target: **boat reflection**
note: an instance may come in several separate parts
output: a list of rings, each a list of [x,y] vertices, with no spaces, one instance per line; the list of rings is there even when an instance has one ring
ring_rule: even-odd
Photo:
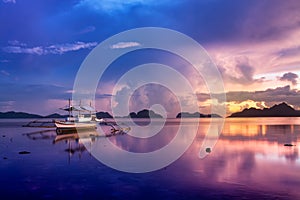
[[[22,134],[28,137],[29,139],[34,140],[47,140],[55,138],[56,134],[55,130],[51,129],[46,129],[48,130],[41,130],[28,133]]]
[[[53,141],[53,144],[60,142],[60,141],[73,140],[77,142],[82,143],[83,140],[90,140],[91,142],[95,141],[95,137],[99,137],[100,136],[97,131],[94,130],[96,129],[85,129],[77,131],[76,129],[62,129],[64,130],[57,129],[56,132],[57,134]]]
[[[77,152],[79,153],[81,158],[82,152],[86,151],[87,146],[91,148],[91,147],[96,140],[101,138],[114,136],[119,135],[123,135],[127,133],[130,129],[129,127],[119,127],[110,123],[100,125],[96,128],[91,128],[77,129],[73,128],[67,129],[66,128],[60,129],[61,128],[41,130],[23,134],[27,136],[30,140],[52,140],[52,144],[58,144],[64,142],[68,147],[63,151],[69,153],[69,161],[71,156]]]

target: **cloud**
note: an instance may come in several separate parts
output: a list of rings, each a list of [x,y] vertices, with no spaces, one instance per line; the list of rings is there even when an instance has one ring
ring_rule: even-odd
[[[0,60],[1,63],[7,63],[11,61],[5,59],[4,60]]]
[[[96,29],[96,27],[94,26],[89,26],[85,28],[78,32],[78,34],[84,34],[95,31]]]
[[[3,51],[8,53],[23,54],[33,54],[38,55],[57,54],[63,54],[72,51],[77,51],[83,49],[89,49],[97,45],[99,43],[95,42],[90,42],[86,43],[82,42],[79,41],[74,43],[58,44],[53,45],[45,47],[40,46],[34,47],[27,47],[27,45],[23,43],[22,42],[20,46],[20,43],[16,43],[14,40],[14,44],[16,44],[16,46],[9,46],[2,48]]]
[[[252,83],[253,81],[254,67],[252,67],[249,63],[248,58],[244,58],[242,59],[238,59],[237,62],[236,68],[241,74],[242,75],[240,79],[241,80],[245,83]]]
[[[281,77],[279,77],[279,80],[282,81],[288,81],[292,83],[293,85],[297,85],[297,83],[298,75],[294,73],[290,72],[287,73],[286,73]]]
[[[120,49],[134,47],[141,46],[141,44],[137,42],[121,42],[111,45],[111,49]]]
[[[16,0],[1,0],[5,3],[11,3],[16,4]]]
[[[180,111],[180,107],[178,99],[170,90],[163,86],[158,84],[146,84],[134,91],[134,92],[130,97],[131,91],[128,86],[124,86],[117,91],[115,96],[113,100],[114,100],[114,109],[117,114],[121,116],[124,115],[128,115],[127,110],[128,108],[130,112],[136,112],[143,109],[150,109],[153,104],[159,104],[164,107],[166,112],[169,117],[174,117]],[[187,108],[190,105],[186,105],[188,106],[182,109],[189,111]],[[127,98],[130,98],[128,103]]]
[[[76,51],[82,49],[88,49],[97,45],[99,43],[95,42],[91,42],[87,43],[81,42],[76,42],[72,44],[69,43],[63,44],[52,45],[48,47],[45,48],[45,53],[47,54],[51,53],[52,54],[62,54],[71,51]]]
[[[287,57],[296,56],[294,55],[299,56],[300,54],[300,45],[292,46],[294,45],[286,47],[285,47],[276,52],[275,55],[278,55],[280,57]]]
[[[235,5],[222,8],[220,14],[217,14],[216,19],[220,19],[213,27],[216,26],[216,30],[210,30],[205,27],[210,37],[203,42],[209,41],[208,48],[209,53],[217,55],[218,60],[222,59],[233,62],[237,56],[247,56],[251,65],[255,68],[254,74],[263,74],[268,73],[292,71],[299,67],[300,62],[299,58],[300,54],[300,32],[299,25],[300,17],[299,13],[300,5],[299,1],[295,0],[282,1],[274,0],[273,4],[268,1],[253,1],[246,3],[240,3],[234,2]],[[220,1],[214,1],[217,3],[211,4],[213,8],[223,5]],[[224,27],[226,34],[217,31],[217,26]],[[226,13],[229,15],[221,19],[222,13]],[[234,74],[234,68],[231,68],[230,74]],[[230,17],[235,15],[239,16],[229,20]],[[197,35],[199,41],[204,40]],[[225,5],[231,5],[226,2]],[[234,10],[237,12],[230,12]],[[211,26],[207,25],[209,29]],[[225,37],[227,34],[229,37]]]
[[[9,46],[2,48],[3,51],[9,53],[13,53],[18,54],[22,53],[27,54],[32,54],[41,55],[45,54],[44,49],[41,47],[37,47],[27,48],[19,46]]]
[[[170,1],[168,0],[163,0],[159,1],[153,0],[125,0],[127,1],[121,0],[100,0],[102,1],[96,0],[81,0],[75,7],[79,8],[81,7],[85,7],[98,11],[102,11],[108,13],[113,13],[117,11],[126,11],[131,8],[136,6],[140,6],[143,5],[150,6],[165,3]]]
[[[292,105],[296,108],[300,108],[300,97],[299,99],[300,94],[300,90],[295,89],[291,89],[291,88],[288,84],[287,86],[274,88],[274,89],[270,88],[265,90],[249,91],[231,91],[226,93],[226,99],[227,103],[231,103],[238,104],[242,105],[244,103],[251,102],[257,106],[258,107],[264,107],[264,105],[269,106],[283,102],[287,102],[288,104]],[[200,104],[207,101],[212,98],[218,100],[218,94],[217,94],[198,93],[197,95],[200,102]],[[221,102],[219,103],[223,103],[225,102]]]
[[[227,101],[230,102],[238,102],[238,103],[249,100],[253,100],[255,102],[264,102],[268,106],[272,106],[272,105],[277,103],[286,102],[294,106],[295,107],[299,107],[300,103],[300,97],[299,99],[300,91],[295,89],[291,89],[289,85],[282,87],[278,87],[274,89],[269,89],[262,91],[258,91],[248,92],[244,91],[238,92],[228,92],[227,95]]]
[[[1,70],[0,73],[5,76],[10,76],[10,73],[4,70]]]
[[[291,0],[285,1],[276,0],[271,3],[267,1],[257,1],[256,6],[249,10],[247,18],[244,22],[244,27],[243,25],[244,32],[243,32],[247,39],[252,39],[252,41],[260,41],[264,42],[270,40],[281,39],[287,37],[296,30],[298,30],[299,24],[299,19],[300,19],[298,10],[300,9],[299,1],[295,0]]]
[[[254,79],[255,70],[256,68],[250,64],[248,57],[244,56],[237,56],[229,60],[221,60],[215,59],[215,60],[220,71],[223,76],[224,81],[226,82],[243,85],[250,85],[255,83],[259,83],[263,81],[263,79]]]
[[[67,99],[70,94],[66,92],[70,90],[64,87],[55,85],[37,84],[28,84],[6,83],[1,83],[0,88],[0,93],[5,94],[0,96],[0,101],[29,101],[33,99],[35,99],[35,97],[39,97],[47,99],[47,98],[51,99],[52,98],[63,98]]]
[[[27,44],[19,42],[18,40],[12,40],[7,42],[9,43],[8,44],[15,46],[27,46]]]
[[[66,103],[63,104],[67,104],[67,99],[71,97],[71,94],[67,92],[71,89],[60,86],[55,85],[37,84],[29,84],[7,83],[0,83],[0,93],[5,95],[0,95],[0,102],[9,102],[11,104],[3,103],[2,108],[6,108],[6,111],[10,110],[30,112],[38,113],[43,115],[46,113],[60,112],[58,108],[62,105],[55,104],[49,105],[49,100],[57,99]]]
[[[0,111],[2,112],[9,111],[13,110],[13,109],[15,102],[13,101],[0,101]]]

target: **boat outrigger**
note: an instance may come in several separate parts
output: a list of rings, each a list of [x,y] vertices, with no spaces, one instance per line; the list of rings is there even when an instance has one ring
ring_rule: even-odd
[[[68,134],[73,133],[77,133],[78,130],[91,131],[95,131],[99,125],[101,127],[103,136],[108,137],[115,135],[124,134],[132,129],[123,123],[121,125],[117,124],[114,120],[105,120],[101,118],[97,118],[96,114],[96,110],[90,105],[88,106],[79,104],[79,106],[71,105],[71,101],[69,98],[69,105],[61,109],[70,113],[65,120],[60,120],[56,119],[50,120],[45,121],[45,120],[39,121],[41,120],[34,120],[22,126],[26,127],[49,128],[56,128],[57,135]],[[38,131],[39,134],[42,131]]]
[[[60,120],[56,120],[54,121],[55,125],[58,129],[85,129],[96,128],[97,121],[98,122],[104,122],[103,118],[99,119],[98,119],[96,115],[96,111],[92,106],[82,105],[75,106],[71,105],[71,101],[69,98],[69,105],[66,107],[60,109],[70,112],[69,113],[69,117],[67,117],[64,121]]]

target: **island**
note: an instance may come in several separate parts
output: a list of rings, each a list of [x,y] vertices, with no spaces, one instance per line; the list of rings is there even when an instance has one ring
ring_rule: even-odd
[[[113,118],[112,115],[107,112],[97,112],[96,114],[97,118]]]
[[[228,118],[247,117],[300,117],[300,110],[296,110],[285,102],[281,102],[283,103],[273,105],[272,107],[268,108],[259,109],[255,108],[247,108],[240,112],[232,113]],[[61,115],[57,113],[52,114],[44,116],[40,115],[23,112],[8,111],[10,112],[0,112],[0,119],[9,118],[64,118],[69,117],[66,115]],[[136,113],[132,112],[127,116],[123,117],[126,118],[163,118],[163,116],[154,112],[153,110],[144,109]],[[221,116],[217,114],[204,114],[197,112],[192,113],[186,112],[181,112],[176,115],[176,118],[221,118]],[[97,118],[114,118],[111,114],[107,112],[97,112],[96,114]]]
[[[10,111],[8,112],[0,112],[0,118],[43,118],[43,116],[35,114],[31,114],[23,112],[18,112]]]
[[[197,112],[192,113],[186,112],[180,112],[182,113],[178,113],[176,117],[177,118],[221,118],[221,116],[217,114],[204,114]]]
[[[265,108],[261,109],[253,108],[254,107],[242,110],[244,111],[234,113],[229,116],[230,118],[239,117],[300,117],[300,111],[298,110],[296,110],[286,103],[284,102],[277,105],[277,104],[269,108]]]
[[[162,116],[159,114],[158,114],[151,110],[144,109],[136,113],[135,112],[131,112],[127,117],[134,118],[163,118],[163,116]]]
[[[51,114],[43,117],[41,118],[65,118],[69,116],[67,115],[61,115],[57,113],[53,113],[55,114]]]

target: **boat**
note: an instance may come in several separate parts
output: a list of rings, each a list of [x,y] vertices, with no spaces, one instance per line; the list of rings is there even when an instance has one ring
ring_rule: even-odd
[[[55,120],[54,122],[56,127],[62,129],[64,128],[68,129],[72,129],[89,128],[96,128],[96,123],[88,122],[83,122],[67,121],[63,121]]]
[[[119,125],[108,122],[109,123],[102,124],[101,128],[102,130],[100,132],[94,129],[90,129],[86,128],[80,131],[80,134],[77,130],[70,128],[71,129],[63,128],[64,129],[57,128],[56,131],[56,137],[54,141],[54,143],[61,140],[70,139],[89,138],[94,139],[100,137],[109,137],[117,135],[123,135],[130,131],[130,127],[126,126],[119,126]]]
[[[99,119],[96,116],[96,110],[90,105],[71,105],[71,101],[69,98],[69,104],[67,107],[61,108],[63,110],[69,112],[69,117],[68,117],[64,120],[54,120],[55,126],[59,129],[96,129],[96,125],[100,122],[104,122],[103,118]]]
[[[94,130],[84,130],[80,132],[80,137],[79,135],[77,131],[78,130],[74,130],[70,129],[72,130],[65,130],[61,132],[57,132],[57,134],[54,140],[53,139],[53,143],[57,143],[57,142],[65,140],[69,140],[88,141],[93,141],[95,138],[100,136],[98,132]]]

